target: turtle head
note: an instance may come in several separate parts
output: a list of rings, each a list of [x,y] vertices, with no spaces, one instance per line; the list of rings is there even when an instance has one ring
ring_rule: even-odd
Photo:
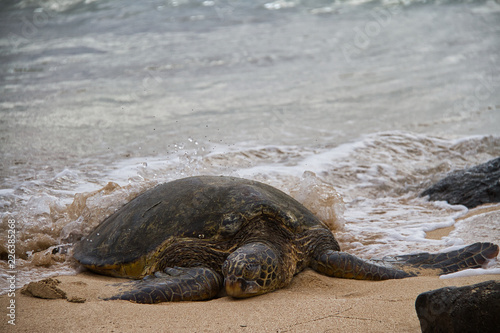
[[[276,289],[280,287],[280,267],[277,254],[271,247],[263,243],[258,242],[244,245],[228,256],[222,267],[222,271],[225,279],[224,282],[226,293],[230,296],[237,298],[244,298],[259,295]]]

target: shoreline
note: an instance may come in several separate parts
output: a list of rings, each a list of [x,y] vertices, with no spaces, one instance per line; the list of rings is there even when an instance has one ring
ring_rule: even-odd
[[[455,230],[455,224],[460,221],[465,220],[472,218],[481,214],[485,214],[494,213],[500,211],[500,203],[487,203],[482,205],[469,209],[464,215],[457,218],[454,225],[447,227],[440,228],[426,232],[426,238],[428,239],[439,240],[445,237],[449,236],[450,233]]]
[[[454,229],[455,231],[455,225],[447,227],[441,228],[439,228],[431,231],[427,231],[425,237],[428,239],[440,240],[441,239],[444,237],[448,236]]]
[[[332,278],[321,275],[311,270],[306,270],[296,276],[289,287],[267,294],[240,300],[224,297],[208,301],[150,304],[137,304],[126,301],[104,301],[98,298],[109,294],[111,284],[128,281],[85,272],[75,275],[54,277],[61,282],[58,286],[67,293],[67,298],[85,298],[85,303],[73,303],[63,299],[42,299],[22,295],[20,288],[16,292],[16,332],[60,332],[64,331],[79,332],[135,332],[145,330],[171,332],[323,332],[382,332],[393,331],[420,332],[420,326],[414,306],[416,297],[423,292],[447,286],[460,286],[500,279],[500,275],[488,275],[443,279],[436,276],[426,276],[397,280],[375,281],[364,281]],[[3,314],[0,331],[12,331],[13,326],[8,324],[8,317]],[[5,314],[9,301],[7,295],[1,295],[0,306]]]

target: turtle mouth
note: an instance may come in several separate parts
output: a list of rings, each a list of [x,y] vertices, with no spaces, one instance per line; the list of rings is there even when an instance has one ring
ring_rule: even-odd
[[[225,288],[227,295],[236,298],[244,298],[254,296],[259,294],[259,290],[258,286],[255,282],[251,281],[247,281],[242,278],[231,276],[226,278],[224,284],[225,284]]]

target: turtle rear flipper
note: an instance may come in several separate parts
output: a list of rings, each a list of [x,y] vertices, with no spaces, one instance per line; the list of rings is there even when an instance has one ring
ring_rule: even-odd
[[[183,301],[206,300],[213,298],[217,295],[222,285],[222,278],[220,274],[209,268],[201,267],[195,267],[187,268],[178,267],[174,268],[166,268],[164,272],[157,272],[153,275],[147,276],[142,280],[131,283],[125,283],[128,289],[119,294],[106,299],[107,300],[126,300],[139,303],[151,304],[168,301]]]
[[[443,253],[423,253],[407,255],[402,255],[389,259],[383,258],[383,262],[406,271],[418,273],[424,270],[434,271],[440,275],[447,274],[470,268],[480,268],[487,260],[495,258],[499,254],[499,249],[498,245],[491,243],[482,243],[478,242],[460,249]]]

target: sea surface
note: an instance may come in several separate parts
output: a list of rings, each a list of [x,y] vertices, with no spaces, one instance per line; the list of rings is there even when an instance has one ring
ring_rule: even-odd
[[[227,1],[37,0],[3,1],[0,9],[0,291],[8,290],[7,277],[15,270],[17,287],[35,279],[60,274],[75,274],[80,268],[70,259],[71,245],[133,197],[157,184],[184,177],[203,174],[239,176],[262,181],[285,191],[306,205],[333,229],[343,249],[365,258],[424,251],[440,251],[478,241],[500,242],[500,205],[474,211],[418,197],[423,190],[453,170],[469,167],[500,156],[500,1],[347,0],[343,1]],[[10,226],[15,226],[15,268],[8,265]],[[453,226],[450,234],[437,240],[426,237],[426,232]],[[499,262],[491,262],[484,272],[500,274]]]

